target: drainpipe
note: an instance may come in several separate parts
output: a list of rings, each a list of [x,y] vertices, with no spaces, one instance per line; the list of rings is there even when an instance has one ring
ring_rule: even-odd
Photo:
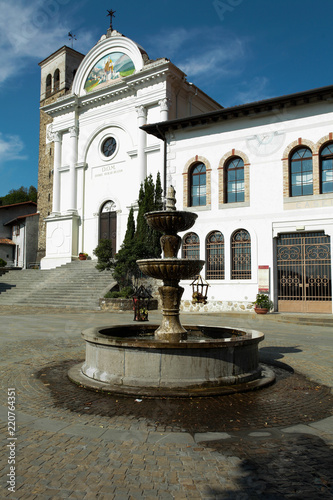
[[[163,179],[163,183],[164,199],[165,199],[167,191],[167,147],[165,134],[163,133],[158,124],[157,123],[156,127],[161,136],[163,141],[164,141],[164,150]]]

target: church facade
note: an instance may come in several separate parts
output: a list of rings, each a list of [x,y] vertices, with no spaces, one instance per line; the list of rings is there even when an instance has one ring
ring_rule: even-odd
[[[268,293],[277,311],[332,313],[333,163],[333,86],[224,109],[199,89],[187,81],[183,72],[166,59],[150,60],[144,49],[118,32],[109,30],[86,56],[65,47],[42,62],[41,102],[42,106],[39,199],[40,224],[39,245],[42,269],[52,268],[77,258],[80,251],[91,255],[101,238],[111,239],[115,253],[119,248],[125,234],[129,209],[136,206],[140,184],[147,175],[160,172],[164,188],[172,184],[176,189],[177,209],[198,212],[198,218],[193,230],[183,234],[182,253],[184,257],[206,259],[203,276],[209,282],[208,303],[203,310],[250,310],[258,292]],[[191,310],[200,307],[192,304],[191,282],[184,282],[184,307]]]
[[[216,110],[222,107],[199,89],[187,81],[183,72],[166,59],[150,60],[144,49],[116,31],[109,30],[84,58],[64,48],[41,63],[42,71],[41,94],[43,120],[40,131],[44,141],[40,158],[40,178],[49,179],[52,184],[52,195],[48,192],[48,202],[52,204],[43,220],[40,232],[40,251],[43,246],[42,238],[44,233],[45,255],[41,260],[41,269],[52,268],[71,261],[82,251],[91,255],[100,238],[112,240],[114,252],[120,247],[126,230],[128,214],[131,206],[136,202],[141,182],[151,173],[155,179],[159,171],[165,185],[165,154],[163,141],[147,134],[140,128],[144,124]],[[70,91],[66,91],[51,102],[45,102],[45,95],[55,74],[61,82],[61,74],[69,71],[68,81],[75,71]],[[57,67],[69,54],[72,58],[70,66],[63,64],[63,72]],[[45,198],[46,190],[39,186],[39,190]],[[79,63],[74,71],[75,62]]]

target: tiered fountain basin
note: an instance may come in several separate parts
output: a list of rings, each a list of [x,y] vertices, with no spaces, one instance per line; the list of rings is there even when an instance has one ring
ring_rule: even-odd
[[[245,329],[240,330],[224,327],[192,326],[183,326],[180,321],[180,303],[184,289],[179,285],[179,281],[193,278],[199,274],[205,261],[177,258],[181,243],[181,238],[177,233],[191,228],[195,222],[197,214],[185,211],[175,211],[175,190],[169,187],[165,210],[145,214],[148,225],[152,228],[162,232],[161,243],[164,259],[138,259],[137,263],[143,274],[164,281],[159,290],[162,306],[162,321],[160,325],[139,325],[111,326],[85,330],[82,334],[86,344],[86,358],[85,362],[72,368],[69,373],[70,379],[85,387],[121,394],[152,397],[162,397],[203,396],[250,390],[269,384],[274,380],[274,374],[267,369],[263,370],[259,364],[258,345],[265,337],[262,333]]]
[[[86,345],[86,359],[83,365],[74,366],[68,374],[71,379],[82,386],[118,394],[152,397],[172,396],[176,397],[205,396],[252,390],[271,383],[274,379],[274,373],[258,364],[258,345],[264,338],[264,334],[253,330],[221,327],[183,325],[187,332],[187,339],[179,341],[161,341],[153,336],[158,325],[141,324],[88,329],[82,332]]]
[[[162,259],[146,259],[137,261],[141,271],[145,274],[156,279],[162,280],[166,283],[172,283],[181,279],[190,279],[199,274],[204,264],[204,261],[173,258],[164,258]]]

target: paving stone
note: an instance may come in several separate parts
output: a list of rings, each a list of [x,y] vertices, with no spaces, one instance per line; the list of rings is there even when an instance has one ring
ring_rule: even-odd
[[[309,376],[315,383],[299,375],[280,373],[280,382],[265,391],[228,398],[200,398],[195,403],[170,400],[148,401],[141,405],[131,403],[130,398],[111,398],[77,388],[66,379],[67,367],[85,356],[79,332],[87,323],[130,322],[133,317],[100,313],[77,313],[61,311],[48,314],[17,309],[6,313],[0,308],[2,328],[0,333],[1,343],[0,383],[1,387],[0,426],[4,446],[7,440],[7,410],[5,396],[8,387],[15,387],[17,392],[18,445],[17,450],[17,499],[76,498],[84,499],[145,498],[216,498],[236,500],[299,498],[305,500],[333,499],[331,466],[333,455],[330,439],[333,434],[330,413],[330,390],[317,384],[321,380],[332,380],[331,355],[333,344],[327,328],[311,327],[263,322],[266,338],[262,354],[266,359],[283,361]],[[7,455],[2,446],[2,480],[7,472]],[[198,317],[198,323],[221,321],[219,317]],[[321,406],[326,403],[326,418],[318,422],[318,415],[325,414]],[[13,498],[4,488],[0,498]],[[237,413],[242,408],[246,408],[241,422]],[[315,347],[320,342],[323,349],[315,353]],[[76,327],[65,329],[68,322]],[[293,352],[295,343],[300,352]]]

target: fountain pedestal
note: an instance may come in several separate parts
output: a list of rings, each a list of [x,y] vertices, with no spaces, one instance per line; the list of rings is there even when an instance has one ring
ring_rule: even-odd
[[[177,257],[181,244],[181,237],[176,233],[190,229],[194,224],[198,214],[184,211],[176,211],[175,202],[175,190],[171,187],[168,191],[166,210],[162,211],[148,212],[145,216],[147,222],[150,227],[163,233],[163,235],[160,240],[162,250],[164,255],[164,259],[147,259],[137,261],[138,266],[143,273],[151,277],[163,280],[163,285],[159,289],[162,306],[162,322],[159,328],[155,332],[155,338],[164,341],[175,341],[186,340],[187,336],[187,331],[181,326],[179,314],[181,299],[184,289],[178,285],[181,279],[189,279],[198,275],[204,265],[204,261],[198,260],[178,259]]]

